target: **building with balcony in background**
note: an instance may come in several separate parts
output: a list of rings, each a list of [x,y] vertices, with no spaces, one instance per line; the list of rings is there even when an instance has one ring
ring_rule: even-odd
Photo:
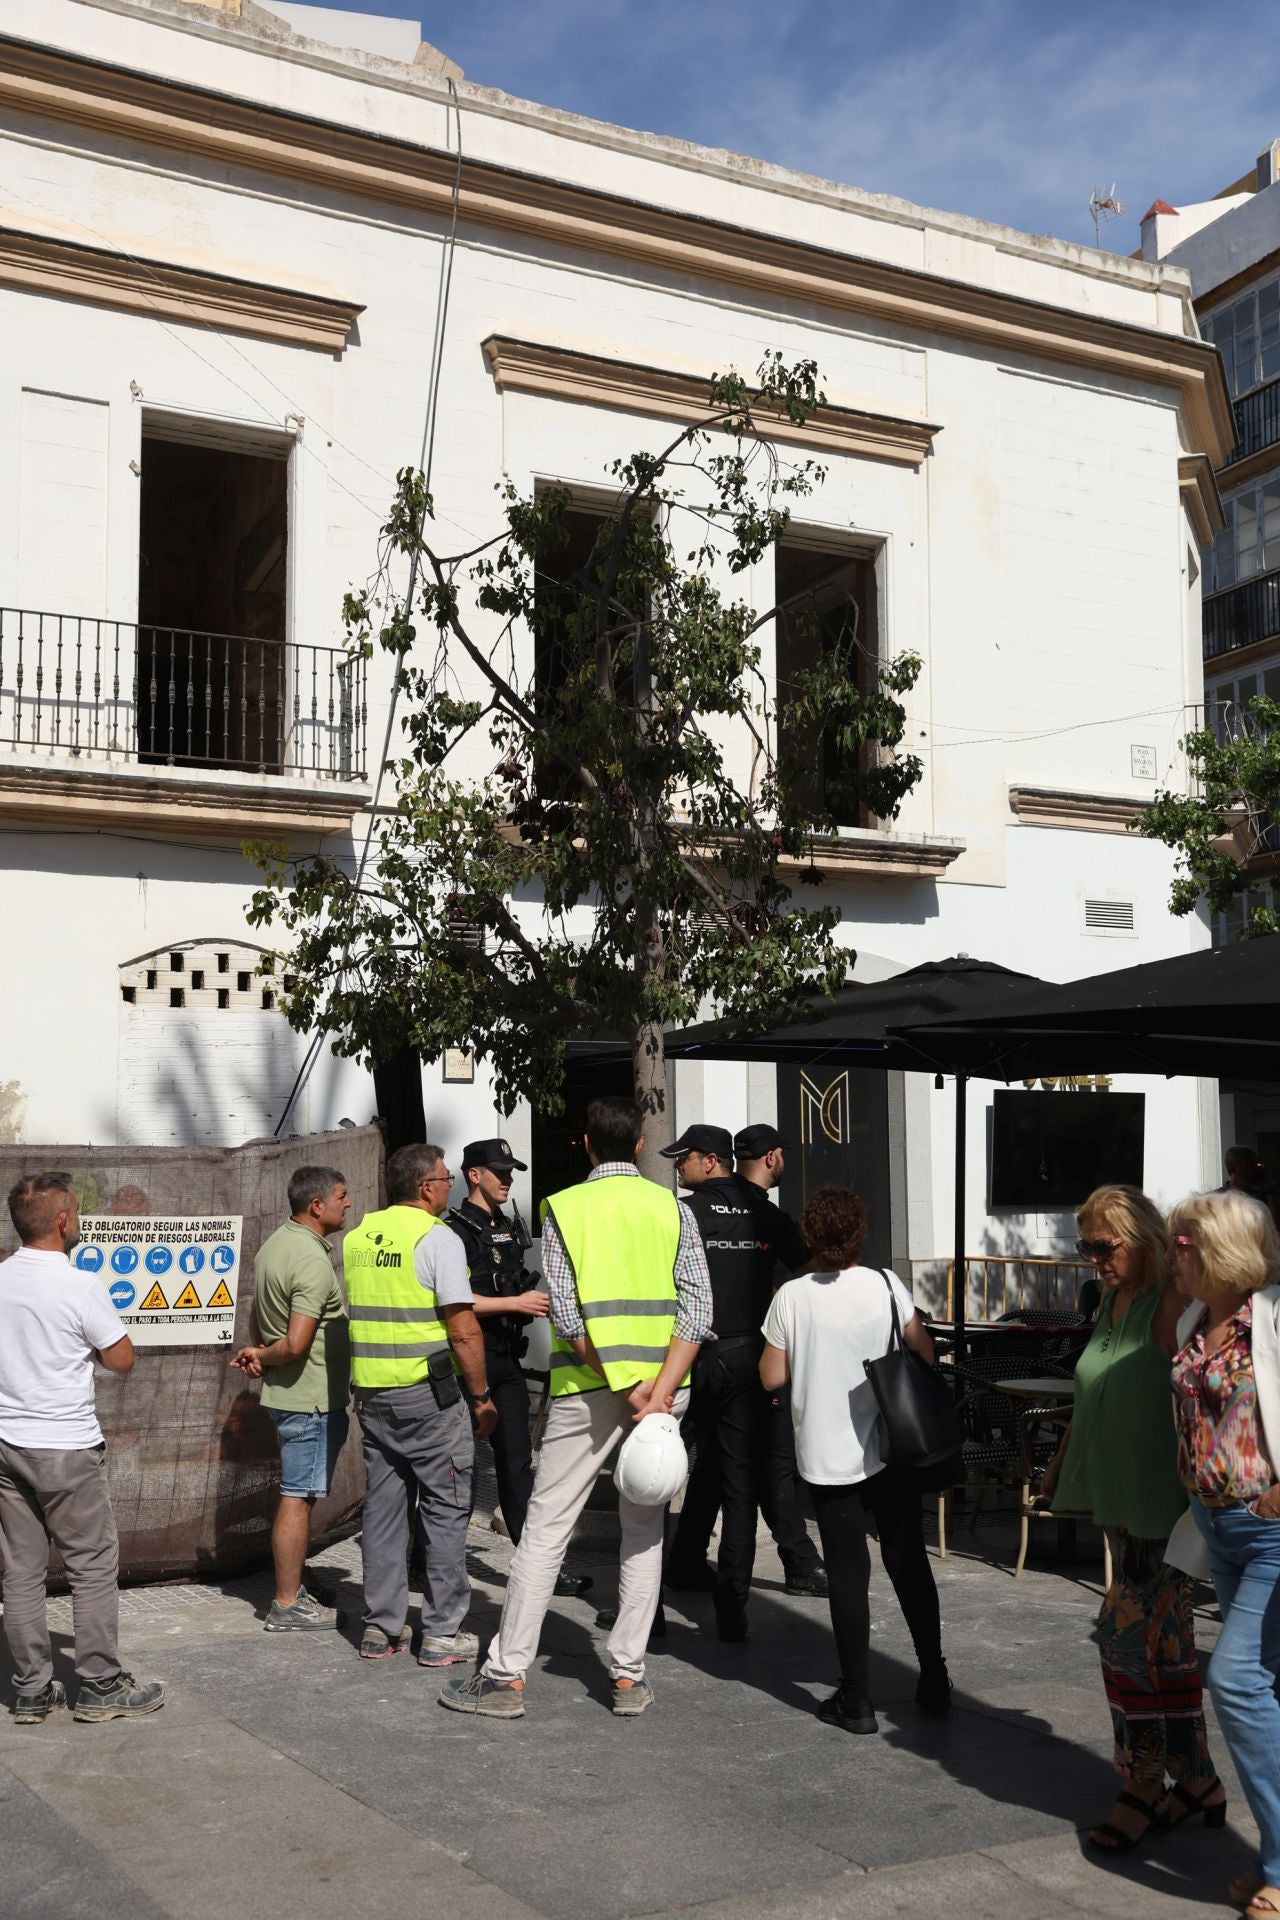
[[[1168,915],[1169,853],[1125,829],[1155,785],[1184,779],[1176,746],[1201,695],[1201,549],[1215,549],[1234,423],[1217,353],[1199,337],[1186,269],[1031,236],[727,154],[550,110],[468,81],[408,23],[269,0],[7,0],[0,29],[0,328],[0,799],[7,939],[0,1033],[0,1135],[29,1142],[223,1143],[365,1119],[389,1098],[363,1069],[289,1031],[243,915],[256,879],[245,841],[360,858],[390,705],[390,661],[352,659],[343,646],[343,593],[370,578],[398,470],[420,459],[441,269],[452,258],[432,487],[450,541],[469,549],[499,529],[498,479],[571,486],[586,540],[612,461],[664,443],[729,365],[751,373],[768,350],[817,361],[828,400],[814,443],[827,475],[775,554],[721,585],[764,609],[801,589],[874,659],[916,649],[926,665],[908,700],[907,742],[926,769],[895,822],[848,817],[787,872],[801,902],[837,905],[859,979],[962,953],[1061,980],[1189,950],[1208,930]],[[868,1195],[876,1253],[909,1274],[935,1270],[951,1238],[952,1103],[926,1075],[680,1062],[676,1121],[779,1122],[797,1168],[833,1166]],[[498,1110],[483,1061],[422,1065],[426,1129],[446,1146],[506,1132],[541,1184],[563,1171],[568,1122]],[[1149,1187],[1163,1201],[1219,1177],[1216,1113],[1198,1083],[1132,1080],[1146,1092]],[[984,1154],[972,1154],[968,1205],[974,1251],[1059,1252],[1075,1238],[1069,1213],[991,1209]],[[761,668],[785,689],[794,650],[814,637],[765,630]],[[814,779],[839,781],[817,740]]]

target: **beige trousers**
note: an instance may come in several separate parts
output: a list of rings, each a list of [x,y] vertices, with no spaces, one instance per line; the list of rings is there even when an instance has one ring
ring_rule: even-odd
[[[501,1621],[482,1668],[485,1676],[505,1680],[523,1678],[535,1657],[544,1620],[572,1533],[599,1473],[633,1425],[632,1410],[623,1394],[602,1390],[560,1396],[551,1401],[524,1531],[512,1561]],[[612,1678],[642,1679],[647,1645],[661,1590],[665,1507],[638,1506],[619,1495],[621,1534],[618,1618],[606,1648]],[[686,1389],[676,1395],[673,1411],[679,1418],[688,1402]]]

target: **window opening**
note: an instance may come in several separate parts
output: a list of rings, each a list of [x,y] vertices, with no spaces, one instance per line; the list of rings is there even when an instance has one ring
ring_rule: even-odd
[[[230,990],[225,988],[217,989],[217,1005],[219,1009],[228,1009],[230,1005]]]
[[[279,771],[283,764],[286,719],[285,642],[286,635],[287,459],[168,439],[152,429],[142,439],[136,704],[140,757],[144,762]]]
[[[182,1008],[185,1004],[185,989],[178,987],[170,988],[169,997],[170,1008]]]
[[[876,819],[859,800],[855,775],[868,767],[872,747],[842,738],[842,729],[788,717],[789,694],[800,674],[819,665],[824,657],[839,657],[864,693],[873,690],[878,649],[876,564],[872,555],[785,541],[775,549],[775,599],[780,610],[775,621],[779,748],[789,766],[812,770],[802,776],[797,798],[814,813],[827,812],[838,826],[872,827]]]

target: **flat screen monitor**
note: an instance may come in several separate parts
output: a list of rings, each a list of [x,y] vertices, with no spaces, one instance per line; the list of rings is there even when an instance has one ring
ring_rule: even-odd
[[[1036,1212],[1075,1208],[1099,1185],[1121,1183],[1142,1187],[1144,1175],[1144,1095],[1139,1093],[998,1090],[994,1092],[990,1206]]]

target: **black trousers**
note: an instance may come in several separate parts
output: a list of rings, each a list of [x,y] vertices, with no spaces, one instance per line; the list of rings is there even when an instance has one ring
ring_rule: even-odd
[[[755,1448],[755,1497],[773,1536],[786,1574],[792,1578],[809,1576],[818,1569],[821,1560],[804,1523],[788,1388],[767,1395],[758,1383],[759,1341],[742,1350],[750,1353],[754,1399],[749,1409]],[[670,1557],[686,1571],[703,1565],[722,1502],[723,1474],[716,1411],[709,1397],[705,1420],[699,1410],[701,1390],[695,1366],[693,1395],[684,1428],[686,1442],[697,1449]]]
[[[883,1563],[901,1607],[922,1671],[937,1666],[942,1657],[938,1594],[924,1541],[921,1495],[914,1479],[887,1467],[863,1482],[836,1486],[810,1485],[830,1588],[830,1608],[844,1690],[852,1701],[870,1700],[869,1665],[870,1612],[869,1601],[870,1558],[866,1525],[868,1512],[875,1520]]]
[[[485,1358],[488,1383],[499,1419],[488,1441],[493,1457],[501,1515],[514,1543],[520,1540],[534,1483],[528,1384],[516,1355],[507,1347],[485,1342]]]
[[[695,1363],[692,1378],[693,1390],[684,1432],[695,1448],[695,1462],[671,1548],[671,1559],[687,1568],[703,1564],[718,1509],[722,1511],[716,1603],[746,1605],[754,1561],[763,1411],[758,1372],[759,1342],[752,1340],[723,1346],[718,1342],[703,1350]]]

